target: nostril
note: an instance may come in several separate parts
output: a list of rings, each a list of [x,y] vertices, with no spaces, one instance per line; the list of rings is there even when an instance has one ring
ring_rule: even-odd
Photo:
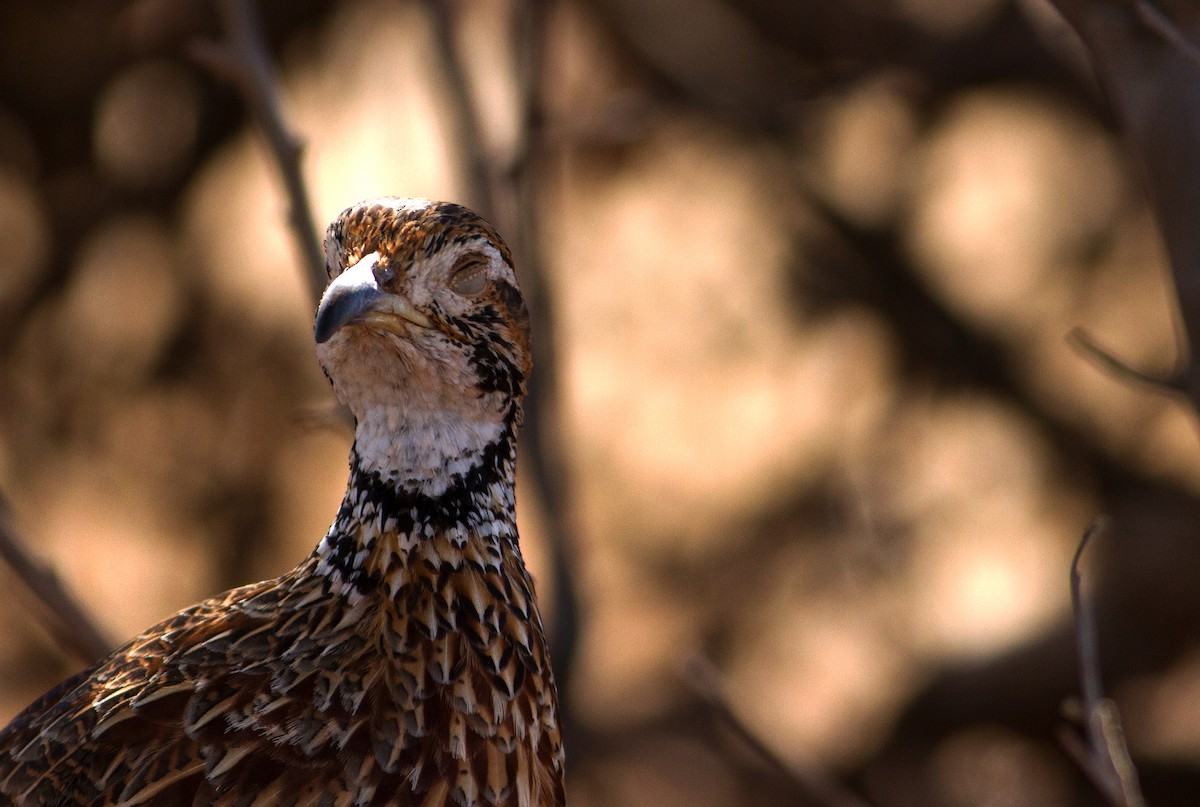
[[[395,279],[396,274],[394,269],[386,264],[376,263],[372,270],[377,283],[383,285],[388,283]]]

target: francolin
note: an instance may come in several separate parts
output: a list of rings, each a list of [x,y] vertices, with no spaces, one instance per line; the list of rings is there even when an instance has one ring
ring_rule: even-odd
[[[316,313],[317,356],[338,397],[357,419],[348,486],[331,528],[308,558],[281,577],[234,590],[179,612],[41,697],[0,732],[0,803],[26,807],[58,805],[402,806],[563,805],[563,755],[554,686],[532,582],[520,554],[514,511],[515,443],[530,364],[529,320],[506,245],[488,222],[458,204],[380,197],[347,209],[329,227],[325,243],[330,282]]]

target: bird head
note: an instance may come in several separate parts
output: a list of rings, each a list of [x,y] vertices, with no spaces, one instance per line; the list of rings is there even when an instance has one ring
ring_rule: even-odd
[[[518,287],[509,250],[492,225],[461,205],[417,199],[380,198],[365,201],[342,212],[328,229],[325,244],[330,282],[318,307],[314,329],[318,358],[340,399],[356,416],[356,455],[365,469],[404,482],[438,488],[447,483],[445,476],[499,440],[511,438],[521,420],[521,403],[530,366],[529,317]]]

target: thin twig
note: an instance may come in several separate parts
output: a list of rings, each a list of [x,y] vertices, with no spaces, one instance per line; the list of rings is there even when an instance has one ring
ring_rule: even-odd
[[[1182,378],[1177,374],[1163,376],[1134,368],[1098,344],[1088,332],[1081,328],[1075,327],[1067,335],[1067,343],[1080,354],[1101,369],[1120,379],[1148,386],[1158,391],[1173,394],[1186,394],[1186,389]]]
[[[225,38],[220,42],[199,41],[192,44],[189,50],[191,56],[238,89],[251,115],[264,136],[283,182],[288,202],[288,220],[302,258],[307,282],[314,301],[320,299],[328,282],[324,255],[301,167],[303,148],[302,141],[287,125],[281,106],[278,84],[251,0],[216,0]]]
[[[1104,696],[1100,672],[1099,645],[1093,606],[1082,585],[1079,564],[1089,541],[1107,528],[1107,519],[1099,516],[1084,532],[1072,560],[1070,570],[1070,590],[1076,630],[1075,635],[1080,671],[1080,685],[1086,745],[1077,739],[1064,739],[1064,745],[1104,797],[1115,807],[1145,807],[1145,801],[1140,791],[1136,769],[1132,763],[1115,704]]]
[[[10,507],[5,497],[0,494],[0,557],[34,596],[42,607],[36,610],[45,628],[54,638],[57,644],[80,660],[89,664],[108,655],[113,646],[75,596],[67,589],[54,571],[43,563],[39,562],[27,548],[15,530]]]
[[[496,195],[488,158],[484,144],[479,116],[471,94],[466,71],[455,44],[453,19],[447,0],[424,0],[433,25],[435,47],[447,85],[451,109],[454,113],[459,145],[460,160],[464,165],[468,187],[469,204],[489,219],[496,215]]]
[[[1076,628],[1076,645],[1080,664],[1081,692],[1085,713],[1090,713],[1099,703],[1102,697],[1102,688],[1099,671],[1100,666],[1094,613],[1083,590],[1079,565],[1084,552],[1092,537],[1106,528],[1106,521],[1101,517],[1093,521],[1084,532],[1073,555],[1070,568],[1070,593]]]
[[[683,673],[684,682],[734,734],[792,785],[794,789],[825,807],[869,807],[868,802],[841,787],[825,774],[808,766],[801,766],[786,760],[752,729],[731,705],[721,674],[708,658],[696,654],[685,662]]]
[[[1169,45],[1177,49],[1185,58],[1196,66],[1200,68],[1200,51],[1166,15],[1160,10],[1147,0],[1132,0],[1133,7],[1138,17],[1139,21]]]

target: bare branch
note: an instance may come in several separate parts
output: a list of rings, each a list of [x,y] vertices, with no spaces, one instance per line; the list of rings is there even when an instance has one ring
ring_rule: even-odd
[[[192,57],[239,90],[249,112],[264,136],[283,182],[288,202],[288,220],[302,258],[307,282],[314,301],[319,300],[328,282],[324,255],[301,167],[303,144],[286,123],[279,98],[278,86],[267,49],[250,0],[216,0],[224,32],[222,42],[194,42],[189,50]]]
[[[1178,388],[1184,391],[1195,409],[1200,412],[1200,236],[1194,224],[1200,212],[1200,163],[1194,145],[1200,135],[1200,56],[1194,43],[1200,35],[1200,15],[1188,4],[1175,4],[1175,18],[1169,18],[1147,0],[1050,0],[1082,40],[1098,82],[1123,129],[1126,140],[1142,164],[1150,198],[1156,210],[1170,264],[1189,362],[1179,372]]]
[[[0,556],[35,598],[42,607],[35,610],[45,628],[54,638],[58,645],[82,661],[89,664],[108,655],[113,646],[77,599],[67,589],[52,569],[35,559],[18,535],[13,525],[11,511],[6,498],[0,495]]]
[[[530,303],[535,371],[531,376],[525,403],[524,454],[536,486],[547,537],[547,552],[554,580],[554,616],[549,639],[562,701],[568,709],[579,635],[580,611],[575,558],[577,528],[571,503],[572,479],[562,435],[560,366],[553,296],[547,266],[541,249],[540,210],[548,159],[544,103],[548,73],[545,66],[549,4],[546,0],[527,0],[517,3],[512,35],[516,54],[521,117],[513,163],[502,175],[508,179],[507,195],[511,200],[511,228],[516,240],[513,250],[520,255],[521,285]]]
[[[547,9],[544,0],[528,0],[516,4],[512,32],[518,76],[520,118],[513,163],[504,170],[496,170],[484,144],[480,119],[454,37],[454,21],[448,0],[425,0],[434,27],[435,43],[447,84],[460,142],[459,155],[473,202],[505,232],[516,258],[521,285],[531,311],[535,373],[531,375],[524,408],[526,425],[522,432],[522,452],[542,513],[553,586],[552,621],[549,626],[550,655],[553,660],[565,725],[569,727],[570,689],[579,628],[579,605],[572,551],[575,533],[570,505],[570,477],[562,446],[559,422],[559,389],[552,300],[540,244],[538,203],[541,162],[545,151],[542,100],[545,72],[543,68]]]
[[[793,786],[795,790],[806,795],[824,807],[869,807],[868,803],[856,795],[847,791],[822,772],[807,766],[801,766],[786,760],[752,729],[734,709],[728,696],[720,673],[706,656],[696,655],[686,662],[683,669],[685,683],[735,735]]]
[[[1101,369],[1120,379],[1148,386],[1158,391],[1173,394],[1186,394],[1184,382],[1178,374],[1162,376],[1134,368],[1098,344],[1086,330],[1076,327],[1067,334],[1067,343],[1080,354]]]
[[[496,196],[488,157],[485,149],[479,117],[471,94],[466,72],[454,40],[453,18],[447,0],[424,0],[433,24],[435,47],[447,85],[450,102],[456,121],[456,129],[460,142],[459,149],[461,161],[464,165],[470,198],[469,203],[489,219],[496,215]]]
[[[1133,0],[1133,6],[1140,21],[1150,30],[1194,64],[1200,68],[1200,51],[1179,29],[1176,25],[1148,0]]]
[[[1057,733],[1059,741],[1067,754],[1109,804],[1120,805],[1120,791],[1113,788],[1113,781],[1103,768],[1098,768],[1094,762],[1090,746],[1075,725],[1062,725]],[[1071,706],[1079,706],[1078,702],[1071,700]],[[1076,718],[1082,715],[1071,715]]]
[[[1072,560],[1070,570],[1070,590],[1076,629],[1075,635],[1080,668],[1080,682],[1083,713],[1081,719],[1087,744],[1070,734],[1064,735],[1064,745],[1101,793],[1115,807],[1145,807],[1145,800],[1141,793],[1136,770],[1129,755],[1115,704],[1104,697],[1101,679],[1098,642],[1094,610],[1089,598],[1083,589],[1079,563],[1090,540],[1107,528],[1107,520],[1099,516],[1084,532]]]

